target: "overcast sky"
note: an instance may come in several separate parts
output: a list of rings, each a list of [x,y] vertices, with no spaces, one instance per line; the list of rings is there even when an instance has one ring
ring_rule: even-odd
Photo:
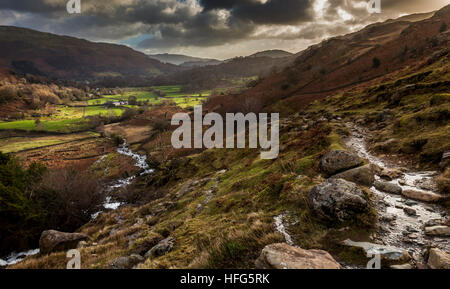
[[[368,14],[366,3],[370,0],[81,0],[82,14],[71,15],[66,12],[66,0],[0,0],[0,25],[11,25],[30,28],[42,31],[84,38],[90,40],[126,44],[145,53],[178,53],[201,57],[224,59],[236,56],[243,56],[267,49],[281,49],[293,52],[298,52],[326,38],[355,31],[370,23],[398,17],[407,14],[433,11],[449,4],[450,0],[381,0],[382,14]]]

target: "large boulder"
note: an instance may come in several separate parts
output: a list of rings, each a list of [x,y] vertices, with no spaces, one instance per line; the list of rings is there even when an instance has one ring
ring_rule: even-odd
[[[88,235],[77,233],[69,233],[61,232],[54,230],[47,230],[42,233],[39,242],[40,253],[44,254],[48,254],[53,252],[64,251],[77,248],[77,246],[80,241],[85,241],[89,239]]]
[[[412,199],[421,201],[426,202],[437,202],[444,198],[443,196],[429,191],[411,190],[402,190],[402,195]]]
[[[371,187],[375,180],[375,174],[376,170],[374,165],[366,165],[364,166],[363,166],[348,170],[333,176],[332,178],[339,178],[344,179],[348,181],[356,183],[361,185]]]
[[[428,262],[428,266],[433,269],[450,269],[450,254],[441,250],[436,248],[432,248],[429,252]]]
[[[378,180],[374,182],[374,187],[380,191],[381,191],[393,194],[400,194],[402,193],[402,189],[399,185],[392,183],[387,182],[379,180]]]
[[[136,265],[143,262],[145,259],[141,256],[136,254],[132,254],[134,255],[124,257],[120,257],[115,259],[109,263],[109,268],[112,269],[131,269]]]
[[[329,175],[333,175],[340,172],[356,167],[362,163],[361,159],[357,154],[353,153],[343,150],[334,150],[329,152],[321,159],[320,164],[322,171]]]
[[[352,219],[357,214],[367,211],[369,207],[369,203],[366,196],[364,194],[355,184],[342,179],[330,179],[325,182],[314,187],[309,191],[308,198],[309,202],[313,211],[323,218],[332,221],[344,221]]]
[[[161,256],[169,252],[173,249],[175,239],[173,237],[169,237],[161,241],[151,249],[145,254],[145,258],[156,257]]]
[[[328,252],[320,250],[306,250],[296,247],[291,246],[285,243],[278,243],[276,244],[267,245],[262,251],[260,257],[256,260],[255,264],[258,269],[341,269],[341,265],[333,259],[333,258]]]

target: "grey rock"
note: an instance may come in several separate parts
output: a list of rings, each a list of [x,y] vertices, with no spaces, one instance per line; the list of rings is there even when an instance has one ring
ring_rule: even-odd
[[[413,209],[408,207],[404,207],[403,210],[407,215],[411,216],[415,216],[417,215],[416,210]]]
[[[364,166],[363,166],[348,170],[333,176],[332,178],[339,178],[344,179],[348,181],[356,183],[361,185],[371,187],[375,180],[375,170],[376,170],[373,165],[366,165]]]
[[[133,255],[125,257],[120,257],[115,259],[109,263],[109,268],[114,269],[130,269],[134,267],[136,265],[140,263],[144,262],[145,259],[141,256],[136,254],[133,254]]]
[[[418,204],[416,201],[408,200],[406,200],[405,203],[405,205],[410,206],[414,206]]]
[[[384,179],[389,180],[391,180],[403,177],[404,175],[403,171],[402,170],[398,168],[393,168],[395,169],[384,169],[380,172],[379,176]]]
[[[320,164],[321,168],[326,174],[331,175],[353,168],[361,164],[362,162],[358,155],[354,153],[343,150],[334,150],[329,152],[321,159]]]
[[[311,208],[321,217],[333,221],[345,221],[353,218],[357,214],[367,211],[369,207],[369,203],[366,197],[360,189],[353,183],[340,179],[330,179],[325,182],[314,187],[309,192],[308,197]]]
[[[374,182],[374,187],[379,190],[385,192],[393,194],[401,194],[402,190],[403,189],[399,186],[395,184],[379,180]]]
[[[175,239],[173,237],[169,237],[161,241],[146,253],[145,256],[146,260],[148,258],[161,256],[166,254],[172,250],[173,248]]]

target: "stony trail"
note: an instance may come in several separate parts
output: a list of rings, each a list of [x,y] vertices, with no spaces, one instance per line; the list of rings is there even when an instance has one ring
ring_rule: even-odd
[[[416,263],[423,262],[423,252],[428,247],[435,247],[440,248],[446,251],[450,251],[450,243],[448,237],[428,236],[425,233],[425,227],[430,227],[443,223],[446,217],[446,211],[439,205],[410,199],[400,194],[393,194],[384,192],[372,186],[370,189],[376,197],[376,208],[379,214],[379,229],[373,240],[377,243],[403,249],[409,252],[411,256]],[[384,182],[398,186],[404,191],[413,190],[420,193],[427,194],[437,194],[434,179],[438,172],[426,171],[418,172],[416,171],[404,170],[398,176]],[[369,161],[384,170],[390,170],[394,169],[401,170],[401,166],[395,164],[393,160],[386,161],[369,152],[365,140],[368,134],[364,129],[348,125],[351,135],[346,141],[345,144],[350,150],[355,152],[361,157]],[[381,179],[380,176],[376,176],[377,181]]]

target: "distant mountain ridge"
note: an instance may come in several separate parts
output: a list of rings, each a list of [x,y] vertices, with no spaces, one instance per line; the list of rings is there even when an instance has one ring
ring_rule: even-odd
[[[42,75],[55,78],[75,80],[94,80],[109,77],[151,77],[176,71],[177,67],[170,64],[164,64],[126,46],[106,43],[96,43],[81,39],[41,32],[29,29],[10,26],[0,26],[0,66],[12,69],[19,72]]]
[[[255,53],[247,57],[264,57],[277,58],[281,58],[293,56],[295,54],[282,50],[265,50],[267,51],[263,51]]]
[[[188,68],[201,67],[211,65],[218,65],[222,63],[230,62],[234,59],[243,57],[236,57],[229,59],[221,61],[221,60],[206,58],[201,58],[184,55],[178,54],[171,54],[166,53],[160,54],[149,55],[149,57],[158,60],[163,63],[168,63]],[[287,51],[279,50],[267,50],[255,53],[245,57],[254,58],[262,57],[275,58],[283,58],[295,55]]]
[[[150,58],[155,59],[163,63],[167,63],[175,65],[181,65],[187,63],[196,63],[200,64],[205,63],[212,63],[216,62],[220,63],[222,61],[215,59],[201,58],[184,55],[178,54],[173,54],[163,53],[165,54],[160,54],[148,55]]]

